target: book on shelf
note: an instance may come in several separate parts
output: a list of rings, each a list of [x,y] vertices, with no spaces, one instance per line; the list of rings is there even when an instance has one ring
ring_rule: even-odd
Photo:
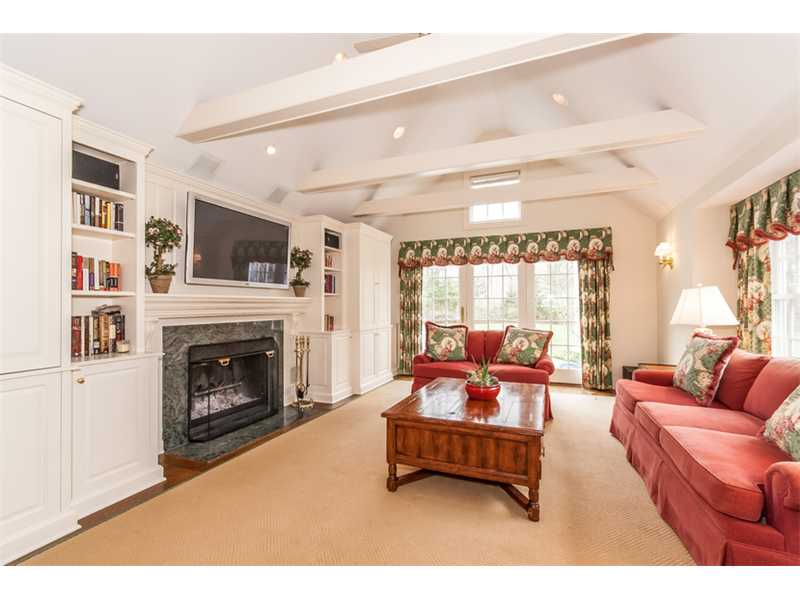
[[[111,354],[117,352],[117,342],[125,340],[125,317],[119,305],[102,305],[91,311],[90,315],[80,315],[72,317],[71,353],[73,358],[88,357],[103,354]]]
[[[329,253],[325,253],[324,261],[326,269],[327,268],[335,268],[334,263],[334,259],[333,254]]]
[[[99,197],[73,191],[73,222],[77,224],[119,231],[124,231],[124,204],[103,199]]]
[[[325,314],[324,316],[325,320],[325,331],[334,331],[334,316],[329,314]]]
[[[72,252],[71,261],[71,270],[72,290],[81,291],[120,291],[121,269],[120,263],[78,255],[76,252]]]
[[[336,275],[332,273],[329,273],[324,275],[324,292],[327,294],[333,294],[337,293],[336,287]]]

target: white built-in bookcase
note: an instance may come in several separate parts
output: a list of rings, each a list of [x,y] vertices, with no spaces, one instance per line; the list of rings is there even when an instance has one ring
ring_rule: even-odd
[[[70,197],[71,251],[80,255],[121,263],[120,291],[71,291],[71,315],[89,315],[93,309],[104,304],[119,304],[125,317],[126,337],[133,353],[144,352],[144,295],[145,291],[144,264],[144,224],[145,160],[152,148],[76,116],[73,122],[73,149],[119,165],[120,175],[120,190],[72,178],[72,190],[124,204],[124,230],[118,231],[79,224]],[[73,362],[89,363],[114,359],[115,355],[101,355],[97,357],[73,358]]]

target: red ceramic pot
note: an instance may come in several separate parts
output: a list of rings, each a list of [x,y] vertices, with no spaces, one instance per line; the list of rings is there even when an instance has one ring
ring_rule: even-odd
[[[499,394],[501,388],[499,384],[492,386],[480,386],[467,383],[466,382],[465,387],[467,395],[471,399],[488,401],[496,399]]]

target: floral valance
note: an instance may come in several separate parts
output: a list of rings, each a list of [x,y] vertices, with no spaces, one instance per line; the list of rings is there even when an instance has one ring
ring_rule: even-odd
[[[399,254],[399,266],[403,268],[491,263],[517,263],[521,261],[532,263],[540,261],[577,260],[584,258],[596,260],[612,259],[612,235],[610,227],[546,232],[451,238],[423,241],[408,241],[401,244]]]
[[[735,264],[738,260],[738,254],[745,251],[750,247],[764,244],[771,240],[779,240],[784,238],[790,233],[800,235],[800,171],[795,171],[764,189],[732,206],[730,213],[730,227],[728,240],[725,244],[734,251]]]

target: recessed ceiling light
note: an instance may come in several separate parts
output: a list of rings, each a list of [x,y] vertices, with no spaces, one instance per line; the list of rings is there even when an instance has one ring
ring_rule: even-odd
[[[567,97],[561,93],[555,91],[552,96],[553,101],[562,106],[569,106],[569,101]]]
[[[397,126],[393,133],[393,138],[395,139],[399,139],[404,136],[405,131],[405,127],[403,126]]]
[[[272,145],[268,145],[266,148],[266,153],[271,156],[271,155],[275,155],[277,151],[276,147]]]
[[[338,52],[334,57],[333,63],[337,63],[342,62],[347,58],[346,54],[342,52]]]

